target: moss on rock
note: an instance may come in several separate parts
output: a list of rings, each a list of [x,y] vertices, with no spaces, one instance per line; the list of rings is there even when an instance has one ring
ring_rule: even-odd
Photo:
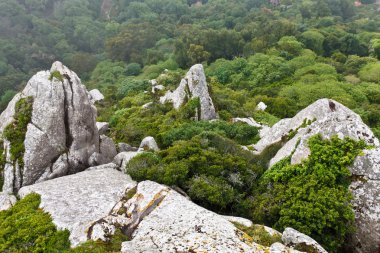
[[[14,163],[18,162],[20,166],[23,166],[23,158],[25,151],[24,141],[25,139],[28,124],[31,122],[33,106],[33,97],[26,97],[28,98],[23,98],[19,100],[16,104],[15,109],[14,121],[5,128],[2,136],[10,142],[10,156],[11,154],[10,160],[14,162]]]

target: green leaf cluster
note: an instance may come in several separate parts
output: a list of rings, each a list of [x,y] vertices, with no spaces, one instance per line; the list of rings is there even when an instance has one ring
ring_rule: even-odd
[[[11,123],[4,129],[3,136],[6,139],[10,142],[10,156],[11,154],[10,160],[14,162],[18,162],[21,167],[23,166],[23,158],[25,150],[24,142],[28,124],[31,122],[33,106],[33,97],[26,97],[28,98],[23,98],[18,101],[15,106],[15,110],[14,121]]]
[[[352,196],[348,188],[350,181],[350,173],[348,168],[353,162],[356,156],[360,154],[366,146],[363,141],[356,142],[348,138],[342,140],[337,137],[333,137],[329,140],[324,140],[321,136],[317,135],[309,139],[310,156],[300,164],[290,165],[290,157],[282,160],[267,171],[260,180],[260,185],[254,194],[256,199],[253,208],[253,218],[275,227],[280,231],[290,226],[310,236],[319,242],[330,252],[336,252],[342,246],[347,235],[354,231],[354,215],[351,203]]]
[[[16,203],[11,209],[0,212],[0,252],[7,252],[33,253],[52,252],[62,252],[70,248],[69,235],[69,230],[58,231],[53,223],[49,214],[43,212],[39,207],[40,201],[40,197],[38,194],[32,193]]]

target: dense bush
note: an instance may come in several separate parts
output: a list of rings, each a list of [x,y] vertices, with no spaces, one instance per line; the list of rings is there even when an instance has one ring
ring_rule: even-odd
[[[205,121],[196,122],[186,123],[159,134],[158,139],[163,147],[168,147],[174,142],[178,140],[188,140],[195,136],[200,134],[206,131],[210,131],[215,132],[228,138],[234,140],[239,144],[246,145],[254,143],[258,136],[258,132],[257,128],[248,125],[244,123],[237,123],[235,124],[222,121],[210,122]]]
[[[51,216],[38,208],[40,203],[40,196],[33,193],[18,201],[11,209],[0,212],[0,252],[23,252],[27,253],[48,252],[62,252],[70,249],[69,234],[68,230],[58,231],[52,221]]]
[[[350,183],[350,173],[348,167],[365,146],[364,141],[356,142],[347,138],[342,140],[335,136],[330,140],[324,140],[318,135],[309,139],[309,147],[312,153],[307,160],[297,165],[290,165],[290,159],[286,158],[269,169],[260,180],[260,187],[255,190],[255,205],[253,205],[253,219],[262,221],[276,228],[280,231],[287,227],[292,227],[310,236],[319,242],[330,252],[336,252],[342,246],[347,235],[354,231],[354,214],[350,202],[352,197],[348,187]]]
[[[150,180],[169,185],[176,185],[186,191],[192,198],[196,202],[213,210],[224,212],[228,211],[233,212],[242,213],[248,210],[242,210],[240,201],[249,193],[254,181],[259,175],[261,170],[249,162],[249,158],[252,158],[249,152],[244,151],[233,142],[218,135],[213,133],[204,133],[186,141],[185,140],[174,142],[172,146],[160,152],[156,155],[151,153],[143,154],[135,158],[127,165],[126,172],[132,176],[135,180]]]

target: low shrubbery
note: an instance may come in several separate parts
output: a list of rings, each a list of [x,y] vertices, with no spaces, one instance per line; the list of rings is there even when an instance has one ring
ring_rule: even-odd
[[[238,145],[231,141],[214,133],[206,133],[196,136],[189,140],[182,140],[174,142],[173,145],[157,154],[149,153],[143,154],[131,160],[125,171],[132,176],[135,180],[151,180],[171,186],[175,185],[185,190],[193,200],[201,205],[216,211],[227,212],[235,212],[242,213],[246,211],[241,208],[242,201],[252,189],[253,183],[258,176],[261,170],[244,157],[250,156],[250,153],[242,150]]]
[[[58,232],[49,214],[45,213],[39,208],[40,200],[40,196],[36,194],[30,194],[23,199],[18,201],[11,209],[0,212],[0,251],[3,252],[37,253],[42,252],[62,252],[70,249],[69,234],[69,230],[59,231]]]
[[[6,253],[16,252],[23,253],[43,253],[47,252],[56,253],[91,253],[120,252],[122,242],[129,239],[119,231],[111,238],[109,242],[97,241],[88,241],[73,249],[70,248],[69,234],[68,230],[59,231],[54,224],[50,215],[46,213],[39,207],[41,199],[38,194],[33,193],[20,200],[11,208],[5,211],[0,211],[0,251]]]
[[[356,142],[347,138],[342,140],[335,136],[330,140],[323,140],[321,136],[314,136],[309,141],[311,155],[302,164],[290,165],[290,158],[285,159],[275,165],[264,174],[260,181],[259,187],[255,189],[254,197],[255,201],[252,212],[254,220],[263,222],[281,231],[287,227],[292,227],[310,236],[319,242],[330,252],[336,252],[342,245],[347,235],[354,230],[354,214],[350,202],[352,197],[348,189],[350,182],[350,173],[348,167],[365,146],[364,142]]]

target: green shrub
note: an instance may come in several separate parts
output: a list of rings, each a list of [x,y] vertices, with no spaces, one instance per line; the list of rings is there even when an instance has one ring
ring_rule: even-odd
[[[3,137],[7,139],[10,143],[11,148],[10,149],[10,155],[11,155],[10,159],[14,162],[18,162],[21,167],[23,166],[23,158],[25,150],[24,144],[25,136],[27,131],[27,127],[31,120],[33,107],[33,97],[26,97],[28,98],[23,98],[18,101],[15,106],[15,110],[14,121],[5,128],[3,133]]]
[[[159,134],[158,139],[160,143],[164,147],[170,146],[174,142],[178,140],[189,140],[195,136],[207,131],[214,132],[231,139],[236,141],[238,143],[244,145],[253,144],[258,136],[258,132],[257,128],[248,125],[243,123],[228,123],[224,121],[211,122],[205,121],[198,122],[185,123],[177,127],[161,133]]]
[[[140,64],[136,63],[131,63],[127,65],[126,70],[126,75],[129,76],[136,76],[140,74],[142,69]]]
[[[62,74],[58,71],[53,71],[50,75],[49,80],[52,81],[53,79],[54,78],[62,82],[63,82],[63,78]]]
[[[40,203],[40,197],[38,194],[32,193],[16,203],[13,207],[8,210],[0,212],[0,252],[23,252],[27,253],[38,252],[62,252],[70,249],[69,234],[68,230],[58,231],[52,221],[51,216],[38,208]]]
[[[206,132],[189,140],[182,140],[174,142],[172,146],[156,154],[148,153],[133,158],[127,166],[126,171],[137,181],[150,180],[169,185],[175,185],[181,188],[190,195],[195,202],[216,211],[227,212],[233,210],[235,212],[242,213],[248,211],[242,208],[241,202],[251,190],[255,180],[259,176],[260,170],[250,163],[252,156],[250,152],[242,150],[239,146],[232,141],[215,133],[210,132]]]
[[[318,135],[310,138],[309,143],[311,154],[302,164],[290,165],[289,157],[278,163],[268,170],[260,180],[260,185],[254,194],[256,203],[253,207],[253,216],[254,220],[263,222],[281,231],[287,227],[292,227],[310,236],[317,241],[330,252],[336,252],[342,246],[347,235],[354,230],[354,214],[350,202],[352,197],[348,187],[350,183],[350,173],[348,167],[365,146],[363,141],[358,142],[348,139],[341,140],[337,137],[333,137],[329,140],[324,140]]]

